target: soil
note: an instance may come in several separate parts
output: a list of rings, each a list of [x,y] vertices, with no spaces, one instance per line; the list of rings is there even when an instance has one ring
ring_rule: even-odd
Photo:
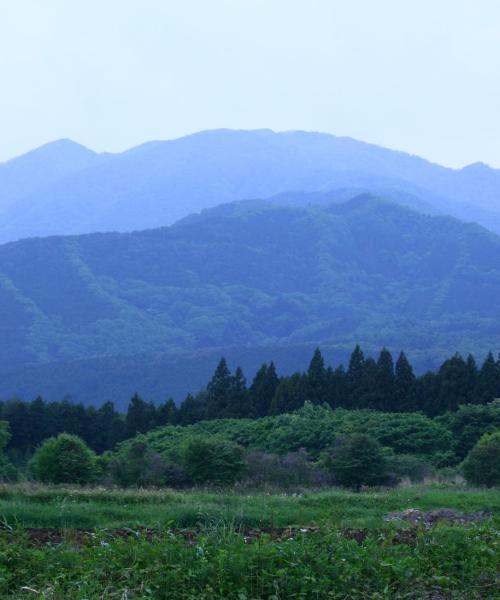
[[[105,544],[114,539],[140,538],[150,541],[157,537],[182,537],[189,543],[194,543],[204,533],[203,529],[174,529],[140,528],[136,529],[126,528],[101,529],[97,530],[90,528],[25,528],[21,530],[31,545],[39,547],[67,542],[78,546],[96,543]],[[361,543],[370,535],[375,536],[380,542],[387,541],[394,544],[415,545],[418,531],[423,527],[428,528],[441,521],[459,524],[484,521],[492,515],[486,512],[462,513],[449,509],[439,509],[425,512],[414,509],[408,509],[404,511],[389,513],[384,519],[388,522],[408,522],[412,526],[393,530],[360,528],[340,528],[341,535]],[[301,536],[320,532],[320,528],[315,526],[279,528],[272,527],[252,528],[241,528],[238,532],[246,543],[250,543],[265,535],[274,540],[281,541],[291,540]],[[3,530],[8,536],[13,535],[15,531]]]

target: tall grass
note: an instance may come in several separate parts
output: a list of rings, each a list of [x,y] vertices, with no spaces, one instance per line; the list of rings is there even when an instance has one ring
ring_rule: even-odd
[[[99,538],[92,545],[79,547],[66,544],[40,549],[31,547],[21,538],[0,544],[0,597],[4,599],[43,598],[49,600],[145,599],[166,600],[206,600],[365,599],[380,600],[414,599],[492,600],[497,598],[497,566],[500,558],[498,532],[489,526],[463,528],[438,526],[431,531],[421,532],[413,546],[393,543],[389,536],[384,542],[373,535],[361,543],[344,538],[338,530],[330,528],[319,533],[296,536],[289,540],[276,541],[264,536],[250,543],[227,528],[217,528],[189,543],[181,536],[162,537],[149,542],[139,536],[132,540]]]
[[[328,525],[340,527],[381,527],[384,523],[383,516],[389,512],[411,508],[426,510],[443,507],[464,511],[487,511],[493,513],[493,522],[500,525],[500,491],[469,489],[463,486],[446,486],[442,485],[402,487],[397,489],[354,493],[342,490],[303,491],[295,494],[252,492],[239,493],[233,490],[220,491],[197,489],[187,491],[159,490],[130,490],[29,485],[1,485],[0,490],[0,519],[9,526],[42,527],[166,527],[191,527],[223,522],[231,524],[256,527],[271,526],[282,527],[308,525]]]

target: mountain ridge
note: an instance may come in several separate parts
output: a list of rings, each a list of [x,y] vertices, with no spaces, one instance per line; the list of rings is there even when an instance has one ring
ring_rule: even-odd
[[[172,140],[147,142],[122,153],[93,154],[82,168],[67,172],[54,181],[45,182],[24,195],[7,193],[11,187],[2,184],[2,165],[0,165],[0,204],[0,243],[35,236],[78,234],[96,231],[129,231],[171,224],[187,215],[218,204],[246,198],[265,198],[288,192],[318,192],[352,187],[377,193],[390,189],[419,198],[422,204],[437,212],[480,223],[500,233],[500,170],[474,166],[456,170],[441,166],[416,156],[348,138],[313,132],[274,132],[270,130],[225,130],[200,132]],[[31,179],[24,174],[23,180]]]

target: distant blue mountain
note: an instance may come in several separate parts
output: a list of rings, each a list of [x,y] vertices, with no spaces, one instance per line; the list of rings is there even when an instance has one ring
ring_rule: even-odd
[[[325,197],[309,206],[307,194],[294,206],[280,203],[280,199],[244,201],[222,205],[183,219],[173,226],[131,233],[103,233],[24,240],[0,245],[0,396],[41,393],[60,398],[67,392],[87,402],[127,397],[137,389],[155,400],[192,391],[205,382],[218,357],[224,353],[232,364],[238,359],[249,373],[263,360],[275,359],[281,372],[306,365],[316,344],[321,346],[329,357],[345,357],[357,342],[371,353],[385,345],[395,351],[405,348],[416,367],[436,366],[456,351],[484,356],[488,350],[499,351],[500,237],[477,225],[442,216],[427,216],[378,197],[363,195],[344,202],[339,196],[329,203]]]
[[[333,190],[338,194],[365,191],[377,193],[432,214],[448,214],[467,221],[474,221],[500,233],[500,172],[483,164],[475,164],[459,170],[445,168],[416,157],[343,137],[298,131],[278,133],[267,130],[245,131],[215,130],[202,132],[175,140],[150,142],[119,154],[96,154],[68,140],[54,142],[0,166],[0,243],[27,237],[107,231],[125,232],[170,224],[191,213],[237,199],[270,197],[278,194],[328,192]]]

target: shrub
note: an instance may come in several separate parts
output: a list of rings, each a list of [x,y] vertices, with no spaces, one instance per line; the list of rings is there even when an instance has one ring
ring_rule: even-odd
[[[112,482],[125,487],[130,486],[138,486],[147,487],[164,485],[168,482],[168,470],[167,465],[162,456],[151,448],[143,436],[139,435],[129,442],[123,445],[117,455],[110,459],[107,469],[107,473]]]
[[[355,434],[350,436],[342,435],[337,438],[333,447],[323,458],[323,464],[332,475],[337,484],[357,490],[364,485],[369,486],[386,484],[390,482],[387,457],[381,445],[373,438],[364,434]]]
[[[234,482],[240,477],[245,468],[243,448],[235,443],[214,437],[192,436],[183,443],[180,452],[181,463],[189,477],[195,483],[204,483],[211,482],[225,484]]]
[[[462,465],[463,471],[467,482],[477,485],[483,485],[491,487],[500,485],[500,430],[490,434],[484,434],[468,454]]]
[[[0,482],[10,482],[17,481],[18,474],[16,469],[6,457],[3,452],[11,436],[9,429],[9,423],[5,421],[0,421]]]
[[[432,465],[427,461],[421,457],[410,454],[395,454],[388,459],[388,470],[399,480],[405,478],[407,478],[414,483],[423,481],[425,477],[430,476],[434,471]]]
[[[83,440],[77,436],[65,433],[61,433],[56,437],[52,437],[45,440],[35,453],[30,463],[31,470],[37,480],[47,483],[71,483],[84,484],[92,482],[96,477],[96,457],[93,451],[89,449]]]
[[[284,456],[257,451],[249,452],[247,456],[247,470],[245,479],[249,484],[257,485],[268,484],[283,487],[287,487],[295,485],[321,485],[330,482],[330,477],[316,463],[312,462],[309,455],[303,448],[296,452],[290,452]]]

